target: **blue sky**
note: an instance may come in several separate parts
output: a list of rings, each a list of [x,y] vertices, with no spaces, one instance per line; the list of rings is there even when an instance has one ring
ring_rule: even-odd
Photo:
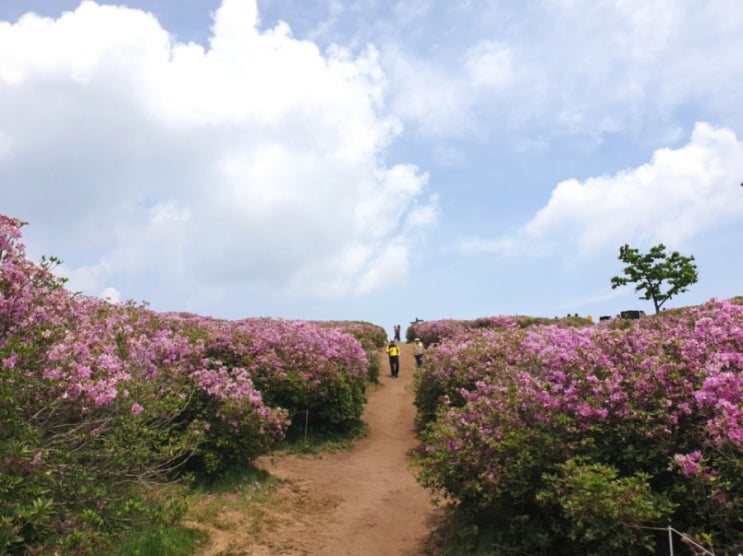
[[[157,311],[176,310],[227,318],[264,317],[367,320],[388,328],[414,320],[523,314],[536,316],[613,315],[624,309],[653,310],[630,286],[612,291],[609,278],[622,272],[617,250],[625,242],[644,251],[657,242],[696,258],[701,281],[666,305],[674,307],[743,294],[743,87],[743,4],[734,1],[652,0],[431,1],[243,0],[4,0],[0,5],[0,211],[29,222],[23,236],[30,256],[57,255],[73,290],[114,299],[146,301]]]

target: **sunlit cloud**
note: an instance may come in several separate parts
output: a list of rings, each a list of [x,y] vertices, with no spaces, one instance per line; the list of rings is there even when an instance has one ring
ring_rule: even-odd
[[[614,247],[627,242],[644,244],[661,242],[671,246],[679,246],[702,233],[741,219],[743,215],[743,197],[737,184],[743,172],[743,142],[730,130],[701,123],[696,126],[688,144],[676,149],[666,148],[657,150],[649,163],[613,175],[592,177],[582,181],[571,178],[556,185],[547,203],[516,234],[491,240],[471,238],[459,244],[460,251],[468,253],[491,253],[503,256],[522,254],[540,255],[565,253],[590,254],[607,247]]]
[[[255,0],[224,0],[215,14],[210,46],[178,43],[150,13],[124,7],[99,5],[89,0],[56,20],[30,15],[0,27],[0,77],[6,109],[0,128],[0,178],[21,183],[7,211],[36,214],[29,239],[43,244],[44,252],[60,253],[70,241],[82,249],[95,247],[99,260],[69,263],[65,269],[79,289],[92,292],[123,290],[119,284],[125,279],[169,283],[173,290],[234,288],[238,284],[276,289],[299,288],[309,295],[340,295],[385,287],[405,278],[407,249],[421,230],[436,223],[435,205],[426,191],[427,175],[408,163],[386,165],[380,155],[402,130],[399,121],[384,111],[382,99],[387,82],[373,46],[354,54],[337,47],[322,53],[313,42],[295,39],[284,22],[261,32]],[[392,256],[404,259],[389,273],[389,243],[405,245]]]

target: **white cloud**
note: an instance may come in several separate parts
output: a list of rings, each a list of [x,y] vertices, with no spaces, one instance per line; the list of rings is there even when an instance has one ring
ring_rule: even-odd
[[[398,18],[406,22],[413,22],[431,10],[433,6],[433,2],[430,0],[407,0],[395,2],[391,9],[396,18]]]
[[[64,261],[55,271],[55,273],[68,279],[67,288],[74,292],[86,292],[87,294],[94,295],[102,290],[107,282],[112,273],[112,268],[110,263],[106,259],[102,259],[93,264],[75,267],[70,267]]]
[[[430,57],[423,57],[389,45],[382,56],[385,69],[389,71],[394,87],[391,96],[394,110],[403,120],[414,123],[426,134],[437,137],[450,137],[469,138],[482,134],[486,128],[498,121],[514,117],[516,112],[512,106],[503,111],[502,100],[510,98],[511,88],[528,79],[525,68],[519,65],[516,52],[507,45],[491,40],[481,40],[462,53],[458,48],[451,54],[448,48],[443,50],[454,60],[439,60],[435,54]],[[487,120],[482,118],[483,113],[487,114]]]
[[[435,221],[435,202],[424,199],[427,176],[411,165],[384,165],[382,153],[401,130],[399,122],[385,114],[382,102],[386,81],[372,47],[355,57],[337,47],[323,54],[313,43],[294,39],[287,24],[259,32],[256,0],[224,0],[215,17],[210,48],[175,42],[153,17],[141,11],[87,2],[56,20],[27,15],[16,24],[0,24],[0,188],[13,195],[3,209],[31,222],[26,235],[68,262],[69,275],[89,292],[118,287],[117,280],[151,277],[185,291],[246,284],[293,288],[328,294],[369,291],[404,278],[410,239]],[[392,257],[399,257],[394,274],[387,272]],[[388,258],[388,244],[403,245]]]
[[[410,246],[404,239],[398,237],[398,240],[391,242],[378,252],[376,258],[365,274],[360,284],[359,291],[363,293],[367,293],[373,291],[381,286],[390,286],[403,280],[407,275],[409,270]]]
[[[407,52],[390,47],[384,53],[384,65],[391,74],[395,89],[393,93],[392,104],[396,114],[408,121],[414,122],[426,132],[435,135],[458,135],[471,131],[474,123],[470,120],[469,111],[473,102],[471,93],[468,91],[466,79],[459,73],[450,71],[445,67]]]
[[[510,83],[513,79],[513,65],[512,54],[509,48],[494,42],[485,40],[479,43],[470,49],[466,54],[465,67],[474,86],[488,87],[498,89]]]
[[[438,195],[434,195],[429,200],[428,204],[421,206],[414,207],[408,214],[406,221],[406,227],[410,229],[416,229],[433,224],[438,220],[439,213],[438,208]]]
[[[572,179],[557,184],[547,204],[515,235],[494,240],[469,239],[459,247],[466,252],[490,252],[507,255],[525,252],[533,254],[556,253],[591,253],[608,246],[613,248],[624,243],[664,243],[669,246],[677,246],[706,231],[740,220],[743,215],[743,196],[738,185],[743,174],[743,144],[731,130],[698,123],[687,145],[675,149],[666,148],[657,150],[648,164],[613,175],[593,177],[583,181]]]
[[[115,304],[121,302],[121,297],[120,293],[114,288],[107,288],[102,291],[99,297],[108,301]]]
[[[727,2],[698,3],[691,0],[552,0],[525,7],[517,3],[482,6],[464,34],[437,35],[438,47],[426,51],[427,56],[415,55],[400,44],[384,52],[385,67],[395,76],[394,105],[405,122],[417,125],[422,131],[435,137],[470,134],[474,129],[481,135],[506,131],[521,135],[525,131],[541,137],[593,136],[597,145],[605,134],[640,131],[655,143],[677,125],[687,107],[703,105],[710,114],[734,114],[731,126],[743,124],[738,108],[743,67],[738,61],[738,53],[743,51],[743,3]]]

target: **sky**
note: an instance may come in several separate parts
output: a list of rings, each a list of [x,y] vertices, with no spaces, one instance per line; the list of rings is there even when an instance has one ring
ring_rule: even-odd
[[[116,301],[146,302],[155,311],[181,311],[228,319],[255,317],[319,320],[364,320],[387,328],[410,321],[507,315],[600,317],[631,309],[654,311],[631,286],[611,289],[611,277],[623,273],[618,250],[624,243],[644,251],[659,243],[695,259],[700,281],[665,304],[670,308],[743,295],[743,3],[736,0],[457,0],[1,0],[0,5],[0,213],[28,222],[23,231],[28,257],[57,256],[71,290]]]

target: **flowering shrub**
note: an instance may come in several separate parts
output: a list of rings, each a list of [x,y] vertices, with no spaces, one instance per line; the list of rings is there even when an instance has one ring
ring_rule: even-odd
[[[497,373],[520,361],[522,354],[518,349],[519,342],[525,337],[525,331],[519,328],[509,327],[501,330],[485,329],[469,333],[464,329],[451,335],[449,340],[429,349],[422,372],[416,374],[415,403],[417,407],[417,424],[422,425],[434,419],[438,409],[445,400],[457,407],[464,401],[462,393],[470,390],[487,374]]]
[[[443,341],[483,329],[493,329],[498,330],[524,328],[537,325],[557,324],[561,326],[584,326],[590,322],[578,316],[552,320],[544,318],[520,316],[494,316],[492,317],[483,317],[471,320],[444,319],[431,321],[422,321],[411,324],[406,331],[406,340],[411,343],[417,336],[427,346],[438,344]]]
[[[656,317],[580,328],[543,325],[520,328],[486,329],[455,335],[430,351],[417,381],[417,403],[427,425],[421,434],[426,448],[419,462],[422,484],[442,491],[475,519],[494,524],[496,541],[533,554],[554,553],[563,545],[587,553],[618,553],[613,543],[622,538],[624,553],[653,553],[648,531],[639,526],[667,523],[714,544],[719,550],[738,551],[743,544],[743,411],[743,307],[714,299],[701,307],[666,312]],[[626,493],[622,496],[596,497],[595,493]],[[607,537],[598,543],[597,528]]]
[[[335,328],[352,336],[359,341],[366,354],[368,363],[367,372],[367,376],[370,382],[378,382],[380,371],[380,361],[377,355],[378,349],[384,346],[386,341],[386,332],[383,327],[366,322],[360,321],[317,321],[312,323],[322,328]]]
[[[312,321],[313,324],[322,328],[335,328],[354,337],[361,345],[366,352],[373,351],[384,346],[387,339],[385,331],[383,327],[371,323],[360,321]]]
[[[224,364],[238,365],[246,370],[269,406],[286,408],[290,417],[296,417],[308,410],[320,423],[336,425],[359,418],[366,400],[365,393],[368,369],[368,359],[359,341],[335,327],[321,327],[309,322],[262,318],[254,318],[231,322],[209,319],[200,328],[207,331],[206,352],[211,358]]]
[[[160,504],[139,498],[135,486],[147,481],[177,477],[184,469],[202,475],[249,463],[282,439],[292,413],[307,408],[331,425],[360,416],[369,363],[359,342],[335,327],[321,328],[309,323],[255,319],[234,322],[177,313],[158,314],[134,303],[118,304],[71,294],[51,271],[54,258],[35,264],[25,258],[20,221],[0,214],[0,424],[0,552],[14,554],[46,548],[64,553],[92,553],[123,526],[177,520],[185,509],[179,504]]]
[[[461,321],[453,319],[443,319],[432,321],[424,321],[412,324],[406,329],[406,339],[408,343],[413,342],[416,337],[421,339],[424,345],[427,346],[438,344],[442,341],[467,331],[468,327],[466,321]]]

